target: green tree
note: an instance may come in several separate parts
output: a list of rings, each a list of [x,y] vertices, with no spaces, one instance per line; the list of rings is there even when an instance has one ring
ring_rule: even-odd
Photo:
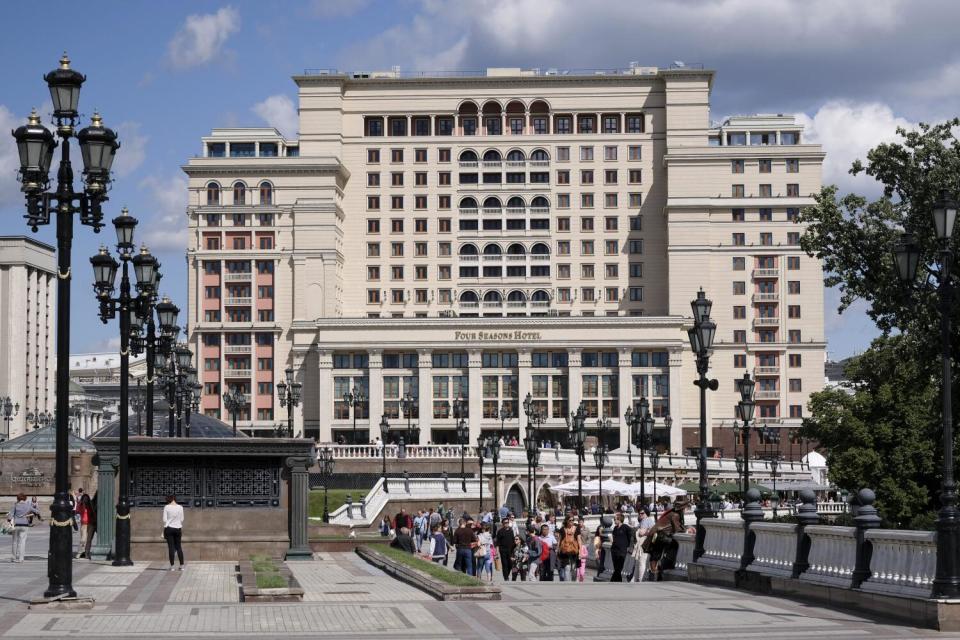
[[[868,152],[866,164],[856,160],[849,173],[873,176],[883,186],[883,196],[873,202],[853,193],[839,198],[836,186],[826,186],[815,197],[815,205],[802,211],[801,222],[808,225],[800,243],[806,252],[823,260],[826,285],[837,287],[841,293],[840,312],[859,298],[868,303],[868,314],[883,333],[866,353],[854,360],[846,372],[854,384],[854,396],[837,391],[827,391],[811,396],[810,417],[803,423],[805,436],[818,440],[826,451],[832,480],[850,492],[866,485],[877,490],[879,508],[890,521],[901,526],[937,507],[933,500],[940,483],[941,388],[939,312],[936,292],[928,285],[929,272],[921,268],[914,291],[898,282],[892,251],[901,232],[912,233],[922,252],[921,265],[933,265],[941,245],[936,238],[931,211],[942,189],[960,194],[960,142],[954,133],[960,125],[960,118],[934,125],[922,124],[914,131],[896,130],[901,140],[879,145]],[[956,361],[960,344],[960,294],[949,309],[954,328],[950,350]],[[949,277],[960,283],[960,260],[955,260]],[[956,373],[951,377],[955,397],[960,386]],[[954,424],[957,420],[958,401],[954,405]]]

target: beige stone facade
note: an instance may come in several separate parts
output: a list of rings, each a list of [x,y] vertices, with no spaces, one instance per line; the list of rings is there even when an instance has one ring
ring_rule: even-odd
[[[14,403],[19,404],[19,411],[10,422],[8,437],[12,439],[24,434],[27,428],[33,428],[32,416],[55,411],[55,341],[56,263],[54,247],[27,237],[0,237],[0,299],[3,311],[0,315],[0,397],[9,396]],[[5,433],[8,425],[0,418],[0,428]]]
[[[709,396],[710,444],[732,456],[733,380],[745,371],[758,374],[758,414],[785,432],[780,447],[786,453],[790,430],[799,425],[807,397],[822,386],[824,346],[821,264],[800,251],[795,216],[820,187],[822,149],[804,142],[802,128],[789,116],[747,116],[712,125],[708,106],[713,73],[704,70],[633,67],[623,72],[586,75],[543,74],[516,69],[492,69],[484,76],[400,78],[395,74],[314,73],[293,78],[299,87],[300,136],[286,140],[273,129],[218,129],[202,140],[202,154],[183,166],[189,177],[190,326],[205,389],[202,411],[230,420],[219,395],[234,384],[250,395],[239,425],[251,430],[271,428],[287,418],[273,387],[290,365],[304,386],[303,404],[294,412],[297,429],[325,441],[351,435],[355,418],[364,440],[377,437],[382,414],[396,427],[406,427],[399,400],[407,393],[417,398],[421,443],[450,441],[455,423],[445,405],[459,395],[467,399],[472,438],[502,425],[495,416],[502,404],[516,416],[528,391],[546,415],[545,432],[562,439],[566,415],[583,399],[592,419],[610,417],[619,446],[628,444],[621,417],[630,402],[648,396],[655,409],[662,448],[678,452],[695,442],[699,407],[686,331],[691,322],[689,303],[701,286],[712,300],[719,332],[711,370],[721,389]],[[356,386],[367,398],[356,413],[341,398]],[[664,433],[662,417],[673,417],[672,433]]]

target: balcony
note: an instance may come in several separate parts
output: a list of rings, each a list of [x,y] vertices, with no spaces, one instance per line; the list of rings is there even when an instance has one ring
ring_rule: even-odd
[[[475,262],[479,261],[479,255],[465,255],[461,254],[458,259],[462,262]]]
[[[753,319],[753,323],[754,327],[766,327],[779,326],[780,322],[779,318],[775,317],[759,317]]]
[[[506,210],[507,214],[518,214],[522,215],[525,214],[525,208],[521,207],[507,207]]]
[[[506,306],[509,308],[525,308],[527,303],[524,301],[507,301]]]
[[[225,369],[223,372],[225,378],[249,378],[251,375],[251,369]]]
[[[502,254],[496,254],[486,255],[486,253],[483,257],[484,261],[489,262],[501,262],[503,257]]]
[[[754,366],[754,376],[771,375],[780,375],[780,365],[768,365],[766,366]]]
[[[484,169],[494,168],[499,169],[503,166],[501,161],[489,161],[485,160],[482,163]]]
[[[534,214],[549,214],[550,210],[549,207],[531,207],[530,212]]]
[[[775,293],[754,293],[752,297],[753,302],[777,302],[779,299],[779,293],[773,292]]]
[[[550,261],[550,254],[530,254],[530,259],[533,261]]]
[[[252,352],[252,345],[225,345],[224,350],[224,354],[248,354]]]
[[[460,308],[467,309],[474,309],[479,308],[479,302],[463,301],[459,303]]]
[[[778,400],[780,396],[780,392],[777,388],[773,390],[755,390],[755,400]]]
[[[240,305],[250,305],[252,302],[252,297],[229,297],[225,299],[225,305],[229,306]]]
[[[754,269],[752,273],[752,278],[775,278],[779,277],[780,273],[778,268],[761,268],[757,269]]]
[[[551,303],[550,301],[531,301],[530,305],[535,308],[546,308],[550,307]]]
[[[505,165],[509,168],[522,168],[526,166],[526,160],[508,160]]]
[[[508,254],[506,257],[507,261],[517,261],[515,262],[525,261],[527,256],[526,254]]]
[[[493,308],[500,308],[504,305],[499,301],[484,301],[482,304],[484,309]]]
[[[460,208],[458,212],[462,215],[474,215],[478,214],[479,209],[475,208]]]
[[[549,167],[551,161],[547,160],[530,160],[528,164],[532,167]]]
[[[483,207],[483,214],[495,215],[499,215],[502,213],[502,209],[498,207]]]
[[[478,168],[478,162],[476,161],[459,161],[459,168]]]
[[[245,272],[239,273],[236,272],[232,273],[226,273],[224,276],[224,282],[244,282],[251,281],[252,277],[252,272]]]

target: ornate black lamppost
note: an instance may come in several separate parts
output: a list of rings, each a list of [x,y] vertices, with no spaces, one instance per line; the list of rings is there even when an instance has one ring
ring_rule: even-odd
[[[413,414],[418,414],[418,405],[417,398],[412,396],[408,391],[400,401],[400,407],[403,414],[407,421],[407,435],[406,444],[419,445],[419,428],[415,432],[412,423]],[[416,439],[412,439],[415,434]]]
[[[121,261],[119,265],[104,247],[90,259],[94,272],[94,287],[100,306],[100,318],[104,324],[119,315],[120,335],[120,380],[119,489],[116,509],[114,566],[131,566],[130,549],[129,461],[128,455],[129,421],[129,368],[130,340],[134,325],[140,326],[144,313],[149,310],[140,302],[154,295],[158,280],[156,267],[158,261],[144,249],[134,256],[135,247],[133,237],[138,220],[128,215],[126,208],[112,221],[116,231],[117,240],[116,247]],[[129,268],[131,262],[134,267],[137,293],[132,295]],[[122,264],[119,294],[113,298],[118,267]],[[132,325],[131,318],[137,318]]]
[[[488,441],[488,449],[491,455],[494,471],[494,503],[493,528],[495,533],[500,520],[499,513],[500,509],[498,487],[498,470],[497,468],[501,444],[500,439],[493,437]]]
[[[232,419],[233,434],[237,436],[237,422],[238,414],[247,403],[245,394],[241,392],[239,388],[235,386],[231,386],[231,388],[224,394],[222,399],[225,408],[230,412]]]
[[[351,444],[357,444],[356,430],[357,416],[357,411],[366,399],[362,391],[355,385],[351,391],[344,393],[343,400],[348,408],[352,413],[353,423],[351,439]]]
[[[537,500],[534,494],[536,490],[536,469],[539,464],[540,448],[540,444],[537,429],[531,429],[528,423],[527,434],[523,441],[527,457],[528,467],[528,497],[530,497],[531,507],[535,515],[537,508]]]
[[[390,425],[385,415],[383,415],[379,424],[381,432],[382,470],[383,484],[385,492],[389,493],[386,460],[387,456],[386,451],[388,445],[388,441],[390,429]]]
[[[628,435],[637,447],[640,453],[641,479],[641,503],[645,505],[645,451],[650,445],[654,420],[649,413],[649,402],[645,397],[641,397],[636,411],[630,406],[624,414],[625,421],[628,427]]]
[[[773,481],[774,504],[773,511],[774,518],[777,517],[779,501],[779,495],[777,491],[776,486],[779,464],[779,460],[776,456],[769,460],[769,464]]]
[[[741,495],[741,500],[745,494],[746,490],[744,483],[744,476],[745,460],[742,453],[737,453],[735,460],[738,478],[738,485]]]
[[[39,411],[37,412],[29,412],[26,416],[27,422],[33,424],[34,429],[38,429],[42,427],[45,427],[49,424],[54,421],[54,415],[48,411]]]
[[[5,432],[0,435],[0,443],[10,438],[10,424],[12,420],[19,412],[20,403],[14,403],[8,395],[4,397],[0,398],[0,417],[2,417],[5,423]]]
[[[532,427],[535,431],[539,432],[539,430],[546,420],[546,416],[545,411],[534,405],[532,395],[528,392],[523,402],[524,413],[528,419],[528,428]]]
[[[607,460],[607,450],[606,443],[601,439],[593,453],[594,463],[598,471],[598,502],[601,514],[603,513],[602,490],[602,472]]]
[[[465,461],[465,448],[469,441],[469,430],[466,417],[467,413],[466,405],[463,399],[459,397],[454,402],[453,410],[455,419],[457,419],[456,433],[458,442],[461,448],[461,468],[462,490],[465,494],[466,490]]]
[[[505,428],[505,421],[513,418],[512,412],[505,402],[501,402],[497,416],[501,422],[500,438],[504,438]]]
[[[482,513],[483,501],[483,486],[484,482],[483,477],[483,469],[485,454],[485,450],[487,443],[487,439],[480,434],[477,439],[477,452],[479,469],[480,485],[480,498],[479,513]]]
[[[142,427],[141,414],[145,406],[146,401],[141,386],[141,380],[137,377],[136,384],[137,387],[131,398],[130,403],[137,416],[137,435],[143,435]],[[131,322],[134,320],[131,317]]]
[[[30,117],[27,125],[19,127],[13,134],[17,142],[20,164],[19,177],[26,200],[27,223],[35,233],[39,226],[49,224],[52,213],[56,213],[58,274],[57,310],[55,494],[51,509],[51,532],[48,557],[48,587],[43,594],[48,598],[76,596],[72,586],[72,529],[73,515],[69,500],[69,392],[71,247],[73,236],[73,215],[79,213],[81,224],[92,226],[96,232],[102,225],[102,207],[110,182],[110,170],[119,144],[113,131],[102,126],[100,116],[95,113],[90,125],[77,134],[84,166],[84,190],[79,192],[74,191],[68,140],[75,135],[80,89],[86,77],[70,68],[70,60],[64,54],[59,67],[44,77],[50,90],[62,153],[55,191],[48,191],[50,166],[56,143],[51,132],[42,125],[35,111]]]
[[[653,475],[653,511],[652,515],[656,520],[657,508],[657,473],[659,466],[660,452],[654,448],[650,453],[651,468]]]
[[[318,464],[320,476],[324,484],[324,499],[323,522],[329,524],[329,517],[327,495],[327,490],[328,480],[332,475],[335,464],[335,460],[333,457],[333,451],[329,448],[325,448],[319,451]]]
[[[178,320],[179,308],[165,296],[155,306],[156,314],[159,325],[160,335],[155,334],[157,327],[154,323],[152,317],[147,323],[147,335],[145,341],[148,357],[147,390],[148,399],[147,412],[147,426],[150,436],[154,436],[153,411],[153,387],[155,382],[159,382],[162,388],[166,388],[168,383],[166,373],[169,365],[175,367],[172,356],[177,336],[179,332]],[[173,408],[171,403],[169,407],[168,420],[168,436],[173,437]]]
[[[581,515],[584,509],[582,486],[582,464],[585,452],[585,440],[587,434],[585,424],[585,410],[582,400],[575,412],[571,412],[567,422],[570,429],[570,439],[576,453],[578,462],[578,509]]]
[[[746,371],[742,378],[736,383],[741,399],[736,408],[736,412],[742,424],[741,430],[743,445],[743,467],[742,486],[743,498],[750,489],[749,475],[750,471],[750,457],[751,423],[754,417],[755,409],[754,394],[756,383]]]
[[[287,437],[294,438],[294,410],[300,404],[302,384],[295,381],[293,367],[287,367],[285,371],[285,381],[278,382],[277,387],[281,407],[285,407],[288,409],[287,430]]]
[[[708,389],[715,391],[718,387],[718,381],[708,378],[709,360],[712,354],[712,346],[716,332],[716,325],[710,318],[712,303],[701,289],[691,304],[694,320],[694,326],[688,330],[688,336],[691,347],[696,359],[698,378],[695,383],[700,389],[699,451],[699,501],[696,508],[697,530],[693,558],[694,562],[704,554],[705,530],[701,523],[702,519],[716,516],[709,503],[707,472],[707,440],[706,393]]]

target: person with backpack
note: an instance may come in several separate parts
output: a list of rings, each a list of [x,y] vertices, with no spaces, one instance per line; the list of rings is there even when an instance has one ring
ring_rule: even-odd
[[[446,538],[441,531],[441,524],[434,524],[432,527],[429,545],[428,554],[432,562],[446,566],[447,562],[447,556],[448,548]]]
[[[582,545],[581,532],[579,528],[573,521],[572,516],[568,516],[564,519],[562,527],[558,530],[560,537],[558,548],[559,572],[560,581],[573,580],[579,563],[580,549]]]
[[[541,556],[544,546],[536,533],[536,528],[532,526],[528,528],[528,533],[526,546],[528,547],[528,579],[535,582],[538,578],[541,561]]]

